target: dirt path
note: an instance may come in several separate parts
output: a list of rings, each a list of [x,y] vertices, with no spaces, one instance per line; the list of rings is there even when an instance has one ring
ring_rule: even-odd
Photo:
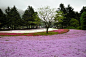
[[[31,33],[42,32],[46,31],[46,28],[41,28],[43,29],[37,29],[25,30],[16,30],[4,31],[0,31],[0,33]],[[57,30],[59,29],[49,28],[48,31]]]

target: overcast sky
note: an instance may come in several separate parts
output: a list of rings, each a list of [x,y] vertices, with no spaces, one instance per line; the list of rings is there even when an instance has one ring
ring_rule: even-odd
[[[74,9],[74,11],[78,11],[78,12],[83,8],[81,7],[86,6],[86,0],[0,0],[0,8],[5,7],[6,9],[9,5],[9,7],[13,7],[14,5],[18,8],[16,9],[20,9],[25,10],[29,5],[33,7],[35,9],[37,9],[44,6],[50,6],[52,8],[58,8],[61,2],[62,3],[65,5],[66,8],[69,3],[71,7],[72,6]]]

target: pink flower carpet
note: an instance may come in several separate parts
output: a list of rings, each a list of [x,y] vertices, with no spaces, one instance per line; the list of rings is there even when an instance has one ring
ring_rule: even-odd
[[[86,30],[80,30],[70,29],[69,32],[61,34],[54,35],[42,36],[0,36],[0,57],[86,57]]]

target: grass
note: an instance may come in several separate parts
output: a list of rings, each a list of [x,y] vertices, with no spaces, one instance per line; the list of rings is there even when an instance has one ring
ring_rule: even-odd
[[[28,35],[30,33],[23,33],[25,34],[21,34],[24,35]]]
[[[58,32],[47,32],[49,33],[43,32],[37,32],[39,33],[34,33],[34,35],[51,35],[58,34]]]

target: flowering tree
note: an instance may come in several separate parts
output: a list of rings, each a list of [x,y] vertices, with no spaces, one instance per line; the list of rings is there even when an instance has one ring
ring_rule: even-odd
[[[48,5],[47,7],[39,8],[38,14],[39,18],[43,20],[45,24],[46,28],[46,33],[48,33],[48,30],[50,26],[54,20],[54,18],[56,14],[56,13],[55,9],[50,9],[50,7]]]

